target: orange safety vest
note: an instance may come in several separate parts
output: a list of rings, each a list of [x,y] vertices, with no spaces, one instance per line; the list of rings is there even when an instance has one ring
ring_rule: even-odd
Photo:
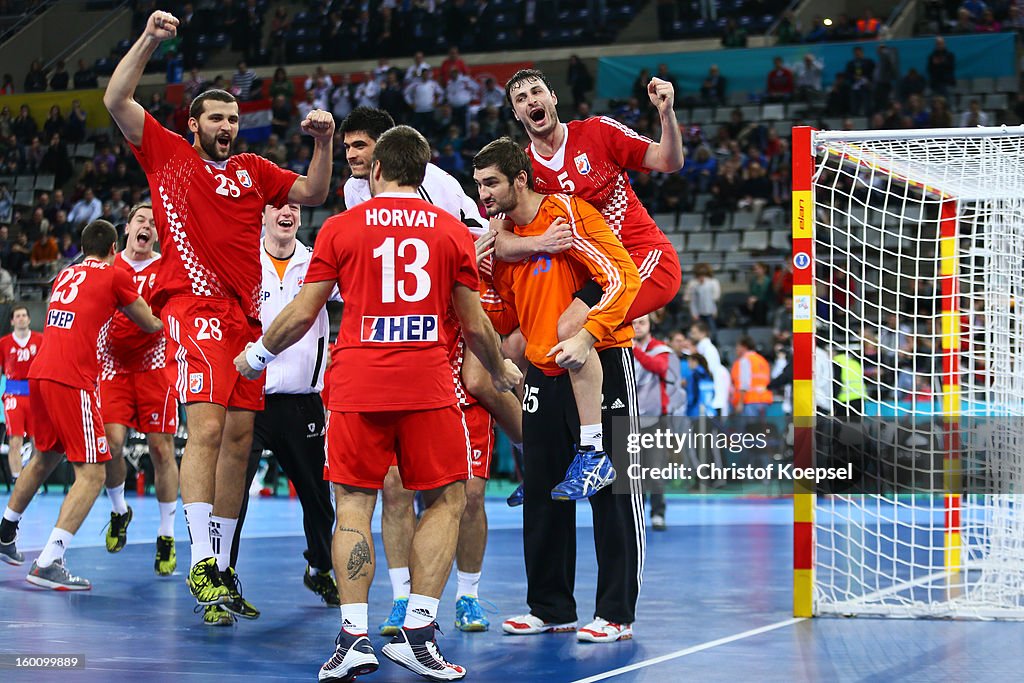
[[[731,371],[733,387],[732,403],[734,407],[739,405],[741,396],[743,404],[773,403],[773,394],[767,387],[770,381],[770,367],[768,361],[761,355],[753,351],[749,351],[734,362]],[[740,391],[740,367],[743,359],[747,359],[751,368],[751,375],[750,390]]]
[[[856,22],[856,26],[859,33],[877,33],[879,28],[879,20],[873,17],[870,19],[860,19]]]

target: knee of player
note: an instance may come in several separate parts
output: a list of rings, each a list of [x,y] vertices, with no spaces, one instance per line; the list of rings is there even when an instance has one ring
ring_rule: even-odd
[[[174,459],[174,447],[173,438],[149,438],[148,443],[149,452],[151,459],[155,462],[166,462]]]
[[[472,396],[478,399],[482,396],[494,391],[492,382],[488,374],[480,364],[475,363],[471,364],[464,364],[462,371],[462,380],[467,392]]]
[[[465,492],[465,503],[464,514],[467,516],[476,516],[484,513],[484,504],[485,498],[483,489],[471,488],[467,486]]]
[[[526,343],[525,338],[520,329],[515,329],[502,343],[502,351],[505,357],[512,359],[518,365],[525,355]]]
[[[106,476],[105,463],[79,463],[75,468],[75,481],[80,482],[87,488],[99,490],[103,486]]]

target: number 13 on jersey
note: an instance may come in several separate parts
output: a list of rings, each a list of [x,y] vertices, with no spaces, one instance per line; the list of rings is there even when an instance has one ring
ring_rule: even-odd
[[[418,302],[430,295],[431,283],[430,275],[423,269],[429,259],[429,247],[423,240],[415,238],[404,239],[396,245],[396,239],[388,236],[372,253],[375,260],[380,258],[382,271],[381,286],[381,302],[386,303],[394,303],[397,297],[406,302]],[[396,279],[396,265],[402,265],[403,276]],[[396,257],[406,262],[396,264]],[[410,291],[407,284],[414,284],[414,288]],[[410,276],[415,282],[409,282]]]

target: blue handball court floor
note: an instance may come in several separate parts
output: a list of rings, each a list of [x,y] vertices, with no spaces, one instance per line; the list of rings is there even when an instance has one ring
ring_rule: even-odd
[[[507,508],[501,498],[488,499],[491,528],[480,595],[495,605],[490,632],[467,634],[453,629],[454,574],[442,600],[440,648],[450,660],[468,668],[468,682],[557,681],[1016,681],[1024,668],[1024,630],[1020,623],[821,618],[807,620],[791,619],[791,501],[694,496],[669,500],[667,532],[648,532],[649,548],[634,640],[610,644],[578,644],[573,634],[506,636],[499,631],[502,618],[526,611],[520,512]],[[39,590],[24,581],[28,566],[0,568],[0,681],[314,681],[320,664],[331,654],[341,618],[303,587],[301,512],[296,500],[282,497],[253,500],[238,567],[246,597],[262,610],[262,618],[222,629],[203,626],[185,586],[183,570],[163,580],[153,573],[153,547],[158,515],[154,497],[129,497],[135,513],[126,550],[114,556],[104,552],[102,533],[110,508],[102,496],[68,552],[69,569],[94,581],[93,591],[69,594]],[[42,547],[56,518],[61,495],[39,493],[21,524],[20,546],[31,561]],[[581,620],[592,615],[595,579],[589,505],[580,504],[577,597]],[[69,671],[16,669],[8,665],[13,655],[84,656],[84,668]],[[378,566],[370,599],[370,628],[385,617],[392,599],[385,566]],[[359,681],[400,682],[422,680],[381,657],[381,669]],[[176,533],[181,565],[187,563],[187,533],[179,511]],[[385,564],[377,535],[378,565]],[[372,636],[378,651],[385,639]]]

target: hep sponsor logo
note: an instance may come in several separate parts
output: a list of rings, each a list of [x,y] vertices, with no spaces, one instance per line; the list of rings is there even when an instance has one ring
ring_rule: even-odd
[[[417,342],[431,342],[438,341],[438,319],[436,315],[407,315],[405,316],[363,316],[362,321],[361,340],[365,342],[392,343]]]
[[[64,329],[70,329],[75,319],[75,312],[52,309],[47,312],[47,326]]]

